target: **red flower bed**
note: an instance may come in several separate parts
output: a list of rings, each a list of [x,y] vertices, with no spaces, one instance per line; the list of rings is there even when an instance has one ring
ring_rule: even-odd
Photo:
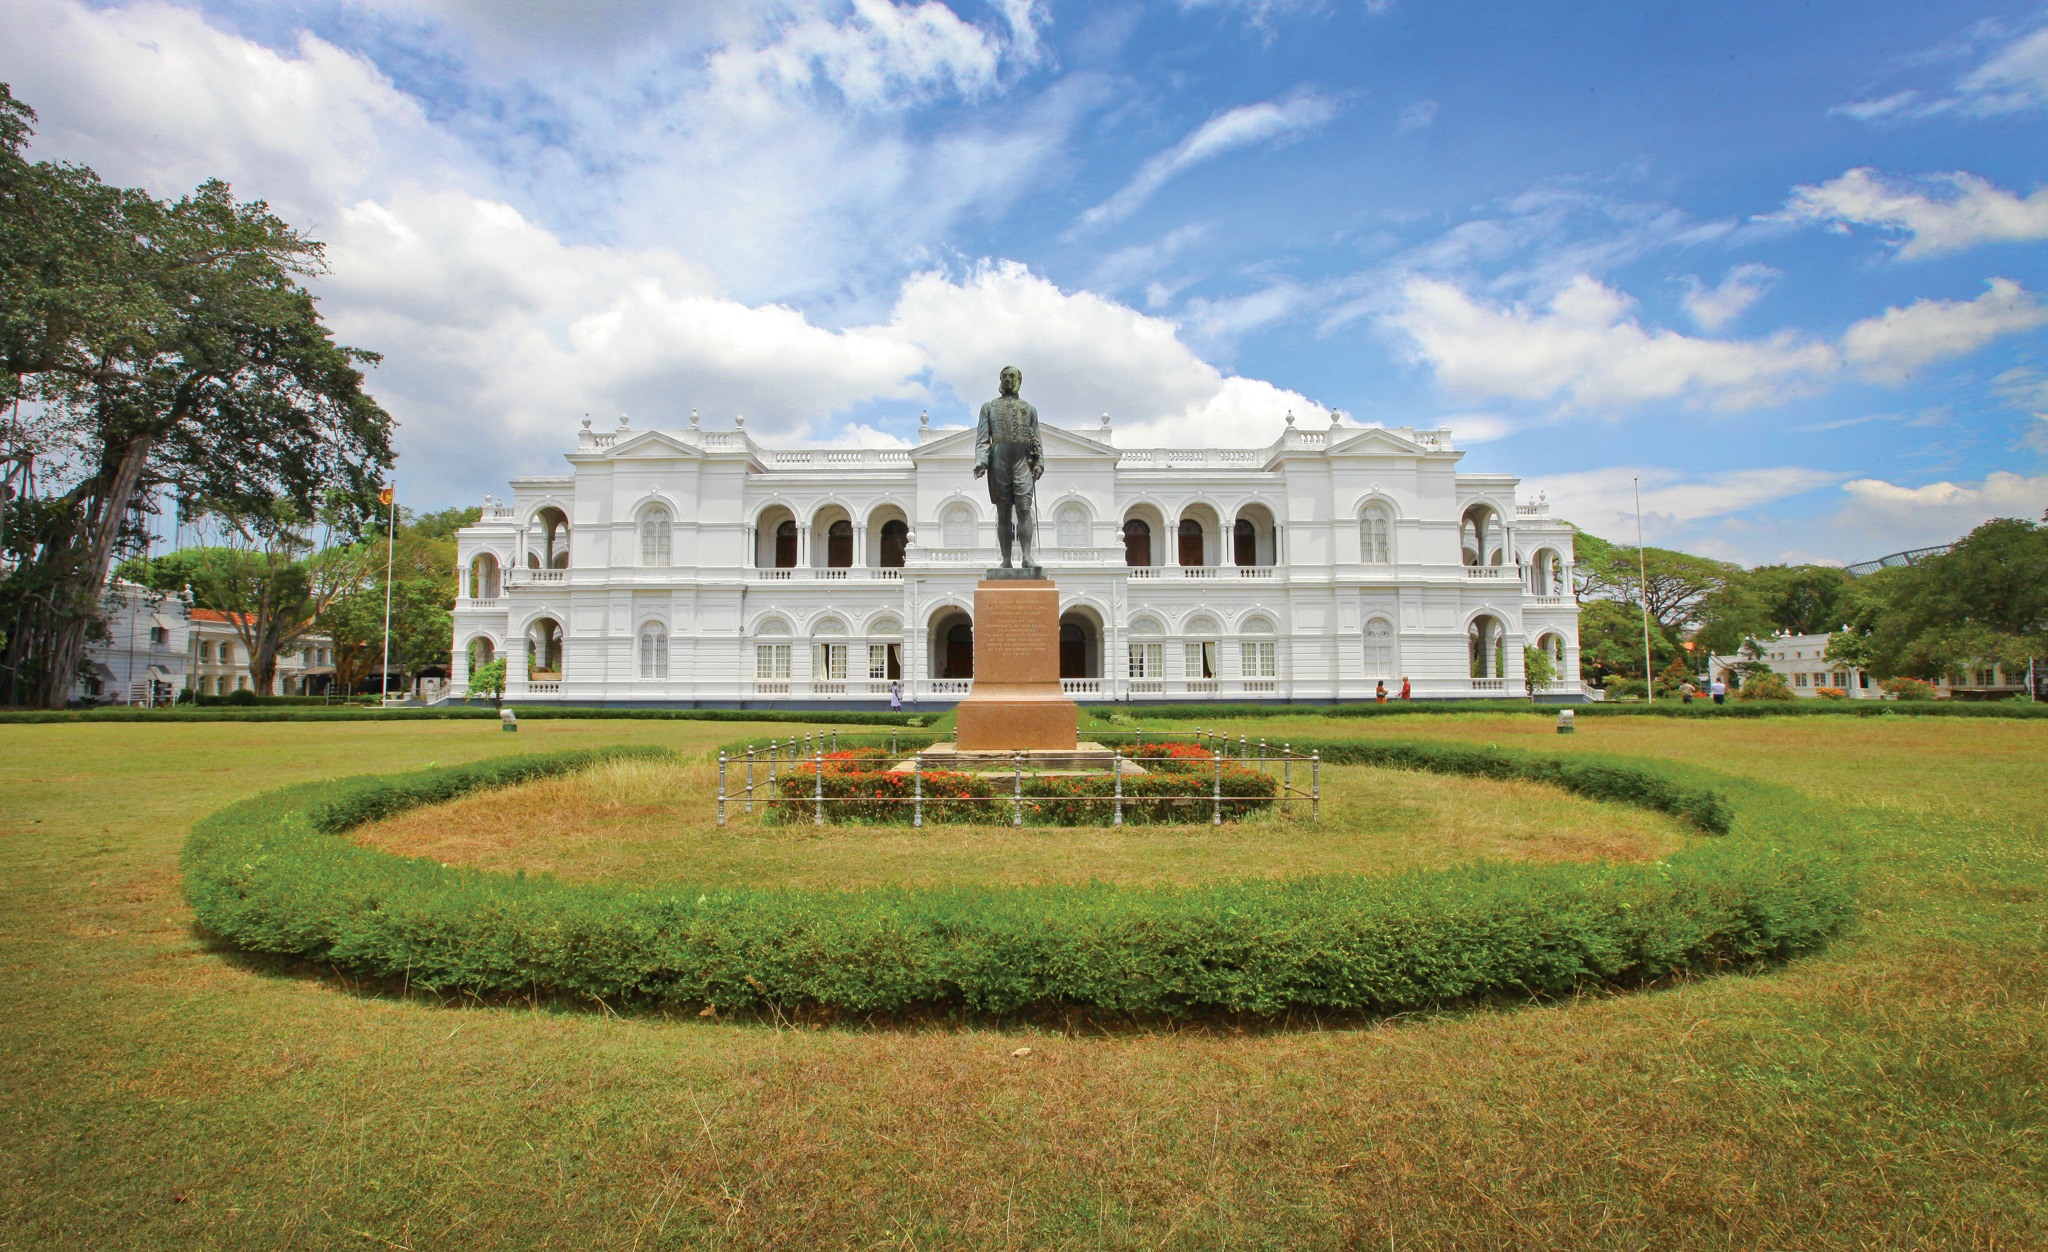
[[[838,823],[903,823],[912,820],[914,794],[921,788],[926,823],[1007,821],[1011,817],[1015,783],[1011,777],[927,770],[920,775],[884,768],[889,758],[875,749],[827,756],[822,774],[801,762],[780,780],[781,795],[771,809],[786,822],[812,822],[821,794],[826,821]],[[1191,744],[1166,744],[1145,758],[1167,766],[1161,771],[1123,778],[1125,823],[1204,823],[1213,819],[1217,782],[1213,755]],[[1105,774],[1025,779],[1023,786],[1025,820],[1031,824],[1100,825],[1113,821],[1115,778]],[[1277,779],[1227,762],[1221,769],[1222,813],[1232,821],[1273,803],[1279,792]]]

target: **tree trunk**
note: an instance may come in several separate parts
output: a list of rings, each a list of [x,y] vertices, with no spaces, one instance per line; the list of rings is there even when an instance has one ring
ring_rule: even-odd
[[[105,491],[99,497],[97,515],[88,519],[85,548],[79,559],[80,578],[69,604],[56,603],[48,667],[39,679],[35,703],[47,709],[63,709],[83,656],[87,627],[104,587],[115,544],[156,435],[144,432],[122,445]]]

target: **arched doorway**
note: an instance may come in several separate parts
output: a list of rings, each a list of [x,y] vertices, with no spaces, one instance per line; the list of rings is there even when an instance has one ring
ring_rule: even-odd
[[[972,678],[974,671],[973,634],[971,623],[963,622],[949,628],[945,637],[945,678]]]
[[[568,569],[570,534],[566,517],[560,509],[550,506],[541,509],[534,517],[533,527],[539,533],[530,535],[528,566],[548,569]]]
[[[930,625],[929,675],[935,679],[972,679],[974,668],[973,628],[971,615],[960,609],[947,609],[933,619]]]
[[[827,532],[827,568],[849,568],[852,564],[854,535],[852,523],[848,519],[841,518],[830,523]]]
[[[495,645],[488,637],[478,636],[470,641],[467,648],[468,668],[473,673],[477,670],[489,665],[495,660]]]
[[[1259,564],[1257,557],[1257,529],[1249,519],[1241,518],[1236,521],[1233,530],[1233,563],[1239,566],[1254,566]]]
[[[775,547],[774,560],[776,568],[795,568],[798,558],[798,529],[794,519],[786,519],[778,523],[775,532]]]
[[[1140,518],[1130,518],[1125,524],[1123,529],[1126,563],[1130,567],[1149,567],[1152,563],[1151,541],[1152,533],[1149,523]]]
[[[1059,625],[1060,678],[1088,679],[1101,677],[1101,627],[1091,612],[1077,609],[1062,615]]]
[[[909,531],[907,522],[901,519],[893,519],[882,524],[880,534],[879,566],[883,568],[900,568],[904,567]]]
[[[495,600],[501,596],[501,574],[499,565],[494,555],[486,553],[476,557],[471,564],[469,595],[470,599]]]
[[[560,625],[550,618],[540,618],[529,627],[527,635],[529,677],[544,680],[560,679],[562,666],[562,637]]]
[[[1482,614],[1474,619],[1468,629],[1468,649],[1470,660],[1470,676],[1475,679],[1497,679],[1505,677],[1504,626],[1497,618]]]
[[[1178,525],[1178,564],[1185,567],[1196,567],[1204,564],[1204,534],[1201,521],[1187,516]]]

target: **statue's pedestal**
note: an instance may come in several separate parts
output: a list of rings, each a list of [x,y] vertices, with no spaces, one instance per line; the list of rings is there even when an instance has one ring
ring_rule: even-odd
[[[956,744],[958,752],[1073,750],[1077,747],[1077,707],[1062,691],[1059,676],[1059,610],[1057,589],[1050,580],[1007,578],[982,580],[976,588],[974,619],[974,681],[969,695],[958,704]]]

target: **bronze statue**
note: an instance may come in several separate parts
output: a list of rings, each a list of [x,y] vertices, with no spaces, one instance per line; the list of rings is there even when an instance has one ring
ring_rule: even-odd
[[[1012,365],[1000,371],[1001,395],[981,406],[977,425],[974,476],[988,475],[991,502],[995,505],[1003,571],[1012,570],[1013,537],[1021,549],[1018,571],[1004,576],[990,570],[990,577],[1043,577],[1034,560],[1035,506],[1035,482],[1043,474],[1043,448],[1036,409],[1018,396],[1022,372]]]

